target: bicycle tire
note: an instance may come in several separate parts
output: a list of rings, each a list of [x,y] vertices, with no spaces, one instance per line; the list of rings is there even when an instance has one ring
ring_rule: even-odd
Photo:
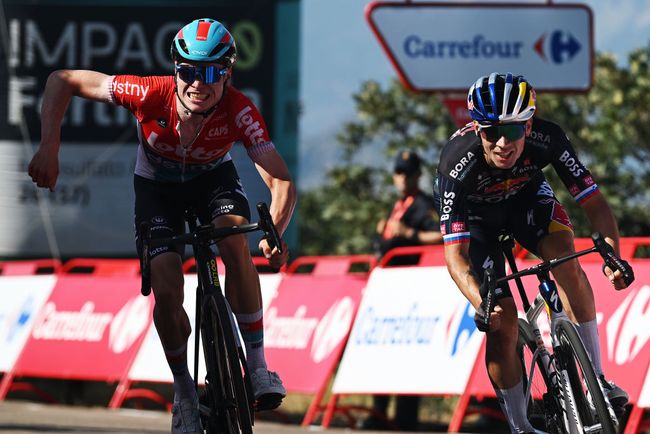
[[[527,406],[527,415],[529,420],[534,427],[545,431],[550,434],[568,434],[565,422],[561,394],[557,392],[558,385],[551,380],[551,375],[557,375],[548,371],[541,357],[537,357],[536,364],[532,378],[530,378],[530,370],[533,369],[532,364],[533,355],[537,349],[536,341],[531,326],[524,319],[519,319],[519,331],[517,347],[517,352],[522,368],[522,383],[524,390],[524,395],[529,394]]]
[[[576,329],[573,323],[566,321],[559,321],[555,326],[555,335],[559,346],[555,350],[559,368],[566,372],[569,382],[564,385],[571,388],[576,408],[573,416],[579,419],[578,423],[584,427],[600,424],[600,432],[604,434],[615,434],[617,423],[610,406],[606,400],[593,368],[593,366]],[[593,406],[592,410],[590,401]]]
[[[214,343],[215,350],[222,355],[225,375],[223,381],[227,398],[231,404],[226,413],[226,421],[229,428],[229,434],[252,434],[253,419],[252,402],[249,398],[245,384],[245,380],[242,373],[242,363],[246,362],[239,357],[239,346],[237,345],[230,311],[226,305],[225,298],[218,302],[215,297],[220,297],[218,295],[211,297],[209,305],[214,314],[212,315],[213,329],[217,330],[220,338]]]
[[[214,315],[210,312],[203,311],[201,325],[201,338],[206,366],[205,397],[207,400],[207,410],[202,413],[204,425],[207,434],[225,434],[224,430],[227,425],[224,409],[226,405],[225,389],[221,386],[223,383],[223,373],[225,370],[225,361],[223,357],[223,352],[215,349],[216,344],[219,340],[219,327],[214,327],[213,322]]]

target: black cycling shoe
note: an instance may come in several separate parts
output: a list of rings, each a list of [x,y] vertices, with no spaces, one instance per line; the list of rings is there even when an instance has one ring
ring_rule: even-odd
[[[268,393],[263,395],[262,395],[255,401],[254,406],[255,411],[266,411],[273,410],[277,408],[281,405],[284,395],[277,393]]]

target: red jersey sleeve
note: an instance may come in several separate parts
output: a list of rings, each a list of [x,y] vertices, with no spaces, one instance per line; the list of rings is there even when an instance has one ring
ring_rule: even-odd
[[[256,145],[262,145],[271,142],[270,136],[264,120],[262,116],[254,104],[241,92],[233,88],[228,90],[233,93],[234,123],[238,138],[244,145],[248,149]]]
[[[151,76],[143,77],[132,75],[118,75],[112,77],[109,83],[109,89],[111,97],[111,101],[116,104],[124,107],[133,113],[140,122],[143,118],[149,107],[159,107],[166,98],[166,93],[173,92],[173,77],[169,76]]]

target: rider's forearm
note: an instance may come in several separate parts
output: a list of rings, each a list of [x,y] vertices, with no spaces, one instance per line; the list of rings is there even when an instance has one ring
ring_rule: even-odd
[[[271,182],[270,188],[271,196],[271,200],[270,213],[274,223],[280,235],[284,233],[287,228],[292,217],[296,202],[296,192],[295,185],[289,178],[288,180],[275,178]]]
[[[471,267],[468,256],[464,255],[461,252],[449,254],[446,250],[445,255],[445,259],[447,263],[447,267],[451,277],[463,294],[474,307],[477,308],[481,305],[481,300],[478,281]]]
[[[60,128],[66,111],[73,94],[73,88],[66,79],[70,71],[60,70],[52,73],[48,78],[43,96],[41,111],[41,147],[50,147],[52,151],[58,152],[58,148],[60,141]]]
[[[612,210],[604,196],[600,193],[598,193],[585,202],[582,206],[590,222],[593,231],[599,232],[605,237],[607,241],[615,250],[619,255],[619,239],[620,237],[616,220]]]
[[[418,241],[422,244],[428,245],[433,244],[438,244],[442,243],[443,239],[442,234],[438,231],[418,231],[417,234]]]

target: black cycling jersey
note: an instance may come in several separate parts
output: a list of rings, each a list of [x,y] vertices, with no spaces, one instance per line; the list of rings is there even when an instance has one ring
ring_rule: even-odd
[[[515,200],[524,187],[532,183],[537,184],[540,190],[537,195],[555,196],[543,177],[542,168],[551,164],[575,200],[579,203],[584,202],[599,189],[588,170],[579,160],[568,138],[560,126],[552,122],[535,117],[532,126],[532,131],[526,139],[523,152],[512,168],[503,170],[491,167],[486,162],[480,137],[473,126],[469,124],[455,133],[450,139],[442,151],[435,190],[439,201],[440,222],[445,244],[463,242],[469,242],[468,206],[477,205],[501,204]]]

